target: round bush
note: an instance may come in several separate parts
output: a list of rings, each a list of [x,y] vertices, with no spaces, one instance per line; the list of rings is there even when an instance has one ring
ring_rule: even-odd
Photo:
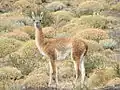
[[[117,3],[111,6],[112,11],[113,10],[120,11],[120,2],[117,2]]]
[[[102,46],[98,45],[100,44],[95,41],[91,40],[84,40],[88,46],[88,54],[96,52],[100,52],[104,50],[103,49]]]
[[[15,2],[14,5],[15,6],[19,8],[24,8],[32,6],[31,5],[31,3],[26,0],[19,0]]]
[[[109,49],[113,50],[115,47],[117,43],[115,40],[111,39],[104,39],[106,40],[102,40],[98,43],[102,46],[103,46],[104,49]]]
[[[112,58],[110,57],[116,53],[114,52],[113,51],[109,49],[105,49],[102,53],[109,58]]]
[[[17,50],[22,46],[22,42],[12,38],[0,37],[0,44],[1,42],[0,47],[0,58],[2,58],[11,53],[16,51]]]
[[[63,82],[67,82],[65,81],[69,82],[72,81],[75,77],[74,78],[75,73],[74,75],[74,69],[73,62],[69,61],[64,61],[64,63],[60,63],[58,66],[59,70],[58,68],[58,73],[59,81]]]
[[[104,67],[108,64],[108,58],[104,55],[100,53],[96,53],[98,52],[91,54],[90,54],[86,56],[86,60],[85,65],[87,74],[88,74],[93,71],[93,70],[97,68],[98,69]]]
[[[14,32],[10,32],[3,35],[4,37],[13,38],[18,40],[25,41],[30,40],[30,38],[28,34],[24,32],[17,30],[12,31]]]
[[[55,37],[55,32],[56,32],[54,28],[52,27],[45,27],[42,29],[44,34],[45,34],[45,37],[50,38],[51,37]]]
[[[104,8],[103,4],[97,1],[90,0],[92,1],[87,1],[80,3],[77,9],[76,10],[77,15],[79,15],[79,16],[87,14],[88,15],[93,14],[93,12],[101,12],[99,11],[104,9]]]
[[[51,15],[53,15],[55,20],[55,24],[59,27],[59,26],[63,26],[64,25],[74,17],[74,14],[68,11],[58,11],[56,12],[55,12]]]
[[[3,80],[9,80],[14,79],[12,80],[19,79],[20,79],[21,75],[22,77],[21,71],[16,68],[7,66],[8,67],[4,67],[0,68],[0,78],[1,82]]]
[[[30,26],[24,26],[20,28],[20,30],[26,33],[30,36],[31,39],[34,39],[35,37],[35,31],[34,27]]]
[[[96,69],[90,76],[88,79],[88,81],[87,81],[90,88],[93,88],[91,89],[98,87],[103,86],[111,79],[115,77],[116,77],[116,71],[113,69],[115,68],[109,67],[101,69]]]
[[[114,78],[108,81],[106,85],[106,86],[110,86],[119,85],[120,83],[120,78],[116,77],[117,78]]]
[[[91,29],[86,29],[78,33],[77,32],[77,37],[81,37],[85,39],[92,40],[94,40],[98,42],[101,40],[106,39],[110,38],[109,37],[107,33],[107,32],[104,31],[100,29],[89,28]]]
[[[35,44],[35,41],[32,40],[27,42],[23,45],[24,46],[20,48],[19,51],[15,52],[16,53],[13,53],[7,57],[12,63],[12,66],[17,67],[23,74],[28,75],[33,69],[34,71],[34,68],[38,67],[42,64],[44,63],[42,62],[46,62],[46,60],[42,60],[42,57],[39,52],[38,49]]]
[[[63,26],[61,30],[57,31],[60,33],[65,33],[66,35],[69,34],[71,36],[75,36],[77,31],[77,33],[78,33],[83,30],[84,27],[80,25],[77,25],[79,24],[72,22],[74,23],[69,23]]]
[[[41,67],[37,69],[36,69],[33,71],[24,79],[23,84],[24,85],[28,87],[34,87],[32,88],[43,87],[47,87],[48,86],[49,78],[48,74],[46,73],[48,72],[45,67],[46,65]]]
[[[29,76],[24,80],[23,85],[24,85],[28,87],[35,87],[33,88],[42,87],[47,87],[48,85],[48,80],[49,80],[47,75],[45,74],[35,74],[30,76]]]
[[[104,16],[98,15],[83,15],[85,16],[80,16],[82,17],[78,20],[80,25],[84,25],[85,27],[94,28],[98,28],[103,29],[107,28],[107,26],[108,22]]]
[[[45,6],[48,10],[52,11],[56,11],[61,10],[67,7],[66,6],[66,5],[58,1],[53,1],[55,2],[52,2],[48,4]]]

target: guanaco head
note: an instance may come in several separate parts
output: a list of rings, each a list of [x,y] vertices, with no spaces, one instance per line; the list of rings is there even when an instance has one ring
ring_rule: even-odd
[[[40,13],[40,16],[36,16],[34,12],[32,12],[32,17],[34,24],[35,28],[41,28],[41,24],[43,16],[43,12]]]

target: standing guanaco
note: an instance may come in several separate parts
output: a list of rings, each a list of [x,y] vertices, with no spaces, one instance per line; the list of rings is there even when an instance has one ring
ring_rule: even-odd
[[[76,74],[76,80],[77,80],[80,74],[81,71],[81,84],[85,83],[84,82],[85,76],[84,57],[86,55],[88,47],[85,42],[79,39],[71,38],[48,38],[46,39],[44,34],[42,30],[41,23],[43,17],[43,13],[42,11],[40,15],[38,19],[38,16],[35,16],[34,12],[32,12],[32,18],[34,22],[35,32],[35,39],[36,45],[39,50],[40,53],[44,56],[48,58],[49,58],[50,66],[50,77],[49,84],[50,86],[53,80],[57,85],[58,83],[57,72],[56,63],[57,63],[56,61],[64,60],[67,56],[71,54],[72,60],[73,58]]]

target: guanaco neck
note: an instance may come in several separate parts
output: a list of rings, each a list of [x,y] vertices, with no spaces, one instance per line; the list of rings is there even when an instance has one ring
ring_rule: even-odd
[[[35,29],[35,37],[36,43],[42,46],[44,43],[44,35],[42,31],[42,28],[39,28],[35,27],[36,31]]]

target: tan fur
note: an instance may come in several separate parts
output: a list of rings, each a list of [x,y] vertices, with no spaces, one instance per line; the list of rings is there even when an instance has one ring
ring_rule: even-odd
[[[88,47],[85,42],[79,39],[71,38],[49,38],[49,39],[44,37],[44,34],[41,27],[39,25],[37,21],[34,23],[35,27],[35,38],[36,44],[41,54],[49,58],[50,60],[50,80],[49,84],[51,84],[54,79],[55,84],[56,83],[58,82],[57,80],[57,76],[56,61],[58,60],[65,59],[65,57],[71,53],[71,56],[74,62],[75,69],[76,73],[76,78],[77,80],[80,74],[80,66],[81,68],[82,81],[81,83],[85,82],[84,81],[85,76],[84,63],[83,58],[86,54]],[[63,55],[63,59],[62,57]]]

